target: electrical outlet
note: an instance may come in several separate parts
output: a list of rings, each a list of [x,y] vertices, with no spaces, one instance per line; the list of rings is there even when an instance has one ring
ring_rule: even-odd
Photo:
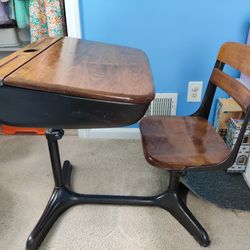
[[[188,91],[187,100],[189,102],[199,102],[201,101],[202,89],[203,85],[203,81],[189,81],[188,87]]]

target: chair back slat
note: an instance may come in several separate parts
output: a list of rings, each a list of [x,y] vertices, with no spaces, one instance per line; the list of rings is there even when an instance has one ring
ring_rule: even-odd
[[[213,71],[211,76],[210,81],[225,91],[236,100],[245,112],[247,110],[250,104],[250,87],[228,75],[216,67],[215,67]],[[217,59],[218,61],[228,65],[238,70],[246,75],[250,78],[250,46],[243,44],[229,42],[224,44],[223,44],[219,52]]]
[[[248,108],[250,104],[250,90],[244,85],[237,80],[228,75],[224,72],[216,68],[214,68],[214,69],[211,76],[210,81],[226,92],[237,101],[245,112]]]
[[[238,70],[243,73],[249,77],[250,77],[250,46],[243,44],[231,42],[228,42],[223,44],[219,52],[218,56],[218,60]]]

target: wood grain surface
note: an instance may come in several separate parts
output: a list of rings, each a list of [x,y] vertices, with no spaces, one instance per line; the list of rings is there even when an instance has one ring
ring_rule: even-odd
[[[250,47],[249,45],[231,42],[227,42],[222,45],[219,52],[217,59],[225,64],[229,65],[243,73],[249,77],[250,77]],[[246,111],[250,104],[250,91],[249,87],[240,82],[236,80],[232,77],[223,72],[218,69],[214,69],[210,80],[219,87],[225,91],[231,96],[240,104],[244,111]]]
[[[23,48],[0,60],[0,81],[3,81],[3,79],[16,70],[22,66],[30,60],[36,56],[41,53],[50,46],[54,44],[56,42],[62,38],[59,37],[57,38],[50,38],[42,39],[26,46]]]
[[[8,76],[4,80],[4,84],[12,86],[51,92],[86,98],[129,103],[149,103],[154,97],[154,90],[150,67],[145,53],[139,50],[120,46],[117,46],[66,37],[58,41]]]
[[[244,111],[246,111],[250,104],[250,90],[244,85],[242,83],[223,72],[218,69],[214,69],[210,79],[211,81],[226,92],[237,101]]]
[[[219,52],[218,56],[218,60],[224,63],[229,65],[243,73],[250,77],[250,63],[249,65],[250,59],[250,47],[249,45],[231,42],[227,42],[222,45]]]
[[[170,170],[183,170],[187,168],[199,168],[213,165],[221,162],[226,159],[230,152],[222,138],[217,133],[209,123],[205,119],[197,117],[171,117],[157,116],[155,117],[148,117],[143,119],[140,124],[140,128],[142,137],[143,148],[145,157],[149,163],[157,167],[164,168]]]

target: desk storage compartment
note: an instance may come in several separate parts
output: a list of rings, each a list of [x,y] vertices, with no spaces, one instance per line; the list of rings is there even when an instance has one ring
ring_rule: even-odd
[[[149,103],[145,104],[136,104],[106,101],[85,98],[75,97],[53,93],[6,86],[2,86],[0,89],[0,122],[7,125],[22,127],[47,128],[61,128],[65,129],[84,128],[107,128],[125,126],[133,124],[142,118],[148,107]]]

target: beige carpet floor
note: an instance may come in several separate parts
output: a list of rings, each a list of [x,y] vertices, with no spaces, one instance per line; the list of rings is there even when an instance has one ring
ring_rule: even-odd
[[[202,249],[186,231],[170,214],[159,208],[119,206],[79,205],[68,210],[55,224],[39,249],[68,250],[90,249],[103,250],[119,249],[134,250],[173,250],[177,249],[190,250]],[[45,138],[33,136],[0,136],[0,250],[24,250],[26,239],[33,228],[45,207],[53,187],[53,183],[47,147]],[[168,176],[164,171],[151,167],[145,162],[142,151],[140,141],[104,140],[81,140],[75,136],[66,136],[60,142],[62,158],[71,160],[75,167],[72,178],[74,189],[79,192],[92,193],[99,193],[145,195],[156,194],[166,189]],[[225,210],[189,194],[188,199],[188,206],[208,232],[211,239],[211,246],[207,249],[231,250],[250,249],[250,212],[244,212],[232,210]]]

